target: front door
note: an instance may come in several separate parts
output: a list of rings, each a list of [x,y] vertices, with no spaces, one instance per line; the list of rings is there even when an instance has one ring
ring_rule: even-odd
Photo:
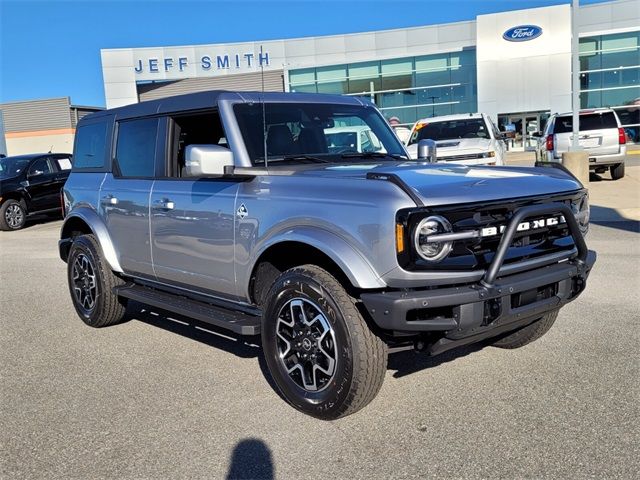
[[[43,157],[34,161],[31,165],[27,173],[27,184],[26,189],[30,197],[30,201],[29,210],[32,212],[52,209],[60,205],[60,187],[58,183],[56,170],[48,157]]]
[[[235,201],[238,188],[237,181],[222,179],[202,179],[176,178],[155,181],[151,197],[151,224],[152,254],[154,269],[158,281],[231,298],[236,296],[234,261],[234,235]]]

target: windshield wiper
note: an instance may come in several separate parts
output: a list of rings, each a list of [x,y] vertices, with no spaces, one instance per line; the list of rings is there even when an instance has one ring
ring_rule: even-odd
[[[343,158],[362,158],[366,159],[375,158],[384,158],[389,157],[400,160],[408,160],[405,156],[398,154],[393,154],[378,152],[350,152],[348,153],[344,153],[340,156]]]

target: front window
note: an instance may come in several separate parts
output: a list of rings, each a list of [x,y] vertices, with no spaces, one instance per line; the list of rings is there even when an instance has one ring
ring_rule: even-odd
[[[4,158],[0,158],[0,178],[10,178],[18,176],[29,166],[30,159],[19,158],[11,157],[6,157]]]
[[[355,105],[308,103],[254,103],[235,105],[234,110],[250,158],[254,165],[293,163],[326,162],[347,163],[374,155],[383,159],[406,159],[406,153],[387,123],[374,107]]]
[[[409,145],[416,143],[423,139],[429,139],[437,141],[441,140],[462,139],[475,139],[477,138],[490,139],[490,134],[483,118],[470,118],[466,119],[444,121],[430,122],[427,121],[418,123],[410,138]]]

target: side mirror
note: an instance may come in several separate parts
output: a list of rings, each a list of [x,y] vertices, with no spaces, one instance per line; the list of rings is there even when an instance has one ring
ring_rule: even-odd
[[[425,161],[431,163],[435,163],[437,160],[437,152],[436,141],[429,139],[423,139],[418,142],[417,152],[418,160]]]
[[[536,132],[532,132],[531,135],[533,137],[538,137],[536,138],[542,137],[542,132],[538,131],[534,131]]]
[[[33,171],[28,173],[27,177],[30,178],[36,177],[40,176],[44,174],[44,172],[39,170],[35,170]]]
[[[194,145],[187,146],[185,153],[185,168],[187,177],[218,176],[224,176],[226,167],[235,165],[232,151],[222,146],[216,145]]]

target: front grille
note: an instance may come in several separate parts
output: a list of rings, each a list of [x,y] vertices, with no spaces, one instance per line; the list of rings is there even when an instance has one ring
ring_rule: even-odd
[[[438,161],[446,161],[469,160],[473,160],[485,158],[482,153],[475,153],[473,154],[466,154],[450,156],[442,157],[438,157]]]
[[[474,204],[412,211],[404,220],[412,238],[413,229],[421,219],[430,214],[437,214],[445,217],[451,223],[453,232],[478,231],[484,228],[506,226],[516,211],[524,206],[557,202],[565,203],[569,206],[584,194],[580,192],[550,198],[530,198],[488,203],[480,205]],[[400,265],[407,270],[463,270],[486,269],[493,259],[503,234],[499,233],[491,236],[454,241],[453,250],[447,258],[438,263],[427,262],[416,254],[413,248],[399,258]],[[517,232],[507,253],[504,264],[507,265],[549,254],[573,251],[574,243],[566,223]],[[526,219],[532,223],[537,218]]]

